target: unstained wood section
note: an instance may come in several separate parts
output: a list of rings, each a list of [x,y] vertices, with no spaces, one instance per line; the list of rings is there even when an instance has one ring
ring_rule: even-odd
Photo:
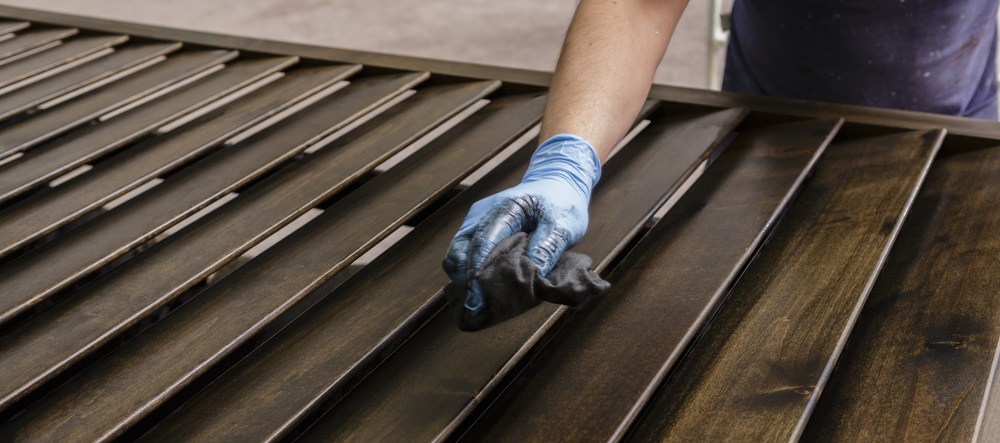
[[[28,149],[99,117],[111,110],[141,98],[183,80],[188,77],[211,67],[231,60],[239,54],[234,51],[211,50],[207,51],[182,52],[172,56],[163,62],[59,105],[38,113],[23,121],[13,122],[0,128],[0,156]],[[0,167],[0,174],[6,174],[6,170],[20,161],[16,161]]]
[[[178,43],[148,43],[146,44],[133,44],[118,48],[114,53],[83,64],[75,68],[16,89],[0,96],[0,121],[4,121],[33,109],[49,101],[122,72],[157,57],[177,51],[182,45]]]
[[[467,416],[478,403],[548,328],[549,318],[562,312],[556,305],[545,304],[514,319],[475,333],[460,332],[448,311],[441,311],[314,426],[307,437],[328,440],[388,441],[399,440],[429,440],[452,431],[455,422]],[[587,236],[575,250],[590,255],[599,266],[605,264],[652,215],[654,210],[716,149],[745,114],[740,110],[726,110],[711,113],[665,118],[661,114],[627,146],[609,161],[591,203],[591,218]],[[409,282],[429,280],[426,273],[393,276]],[[442,271],[437,270],[432,293],[439,290],[448,282]],[[445,249],[439,249],[434,264],[438,266]]]
[[[404,220],[450,188],[501,147],[430,144],[383,175],[371,180],[312,222],[216,284],[75,379],[74,385],[64,387],[49,397],[55,402],[29,408],[10,425],[12,429],[22,428],[17,438],[44,439],[68,435],[72,438],[91,439],[123,431],[232,350],[258,332],[266,324],[401,224]],[[387,117],[363,136],[356,137],[354,149],[370,144],[392,146],[385,137],[408,136],[398,141],[399,149],[498,87],[499,83],[486,81],[422,90],[425,99],[416,99],[392,118]],[[337,149],[320,152],[314,160],[293,165],[245,192],[253,197],[263,192],[271,199],[287,199],[296,194],[309,194],[309,189],[337,180]],[[366,156],[356,151],[345,157],[355,161]],[[233,204],[245,204],[238,199]]]
[[[0,200],[13,198],[37,187],[98,157],[109,154],[146,135],[172,120],[207,104],[255,81],[295,63],[296,59],[283,57],[239,61],[216,73],[161,98],[144,104],[120,116],[97,124],[93,124],[32,150],[0,171],[6,178],[0,186]],[[0,253],[7,252],[6,245],[0,245]]]
[[[614,289],[605,297],[583,306],[504,391],[464,437],[472,441],[550,441],[617,440],[709,315],[715,310],[730,285],[757,248],[840,125],[839,121],[810,121],[765,127],[740,134],[644,239],[610,278]]]
[[[13,38],[0,43],[0,60],[55,42],[61,39],[72,37],[79,32],[77,29],[57,28],[52,29],[32,30],[17,35]],[[5,27],[0,34],[6,34],[10,33],[12,28]]]
[[[833,143],[820,160],[815,173],[767,243],[742,276],[703,336],[693,345],[633,431],[634,440],[782,441],[797,438],[817,399],[877,274],[944,135],[942,131],[910,132],[851,139]]]
[[[274,113],[312,93],[352,73],[355,69],[351,67],[337,66],[299,70],[240,99],[219,111],[170,133],[152,138],[107,161],[99,163],[95,169],[74,180],[68,185],[58,187],[35,197],[20,201],[0,213],[0,255],[29,243],[140,185],[145,181],[176,168],[200,152],[222,143],[227,136]],[[79,156],[90,137],[60,144],[63,155]],[[230,78],[217,78],[219,85],[235,86],[237,80],[249,80]],[[161,116],[151,124],[149,118],[137,123],[147,128],[156,126],[163,120]],[[105,141],[90,146],[107,146]],[[122,130],[134,133],[134,129],[127,127]],[[259,71],[255,76],[263,75],[267,71]]]
[[[83,37],[75,38],[56,47],[7,64],[0,65],[0,87],[4,87],[51,69],[84,57],[104,49],[122,44],[128,40],[128,36],[107,36],[103,37]]]
[[[994,362],[994,353],[1000,333],[1000,284],[1000,187],[995,185],[1000,174],[1000,146],[945,156],[936,160],[865,307],[816,410],[806,427],[805,439],[816,441],[971,441]],[[998,441],[996,399],[990,396],[979,441]]]

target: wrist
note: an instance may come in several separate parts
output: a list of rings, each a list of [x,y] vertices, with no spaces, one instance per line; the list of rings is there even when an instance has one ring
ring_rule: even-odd
[[[568,133],[564,133],[553,136],[538,146],[532,157],[522,182],[527,183],[545,180],[557,179],[568,183],[588,201],[592,190],[600,178],[601,174],[600,159],[595,149],[590,143],[576,135]]]

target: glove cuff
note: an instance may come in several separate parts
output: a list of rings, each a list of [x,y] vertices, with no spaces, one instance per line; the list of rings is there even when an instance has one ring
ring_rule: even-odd
[[[601,173],[601,166],[600,159],[596,151],[589,142],[571,133],[561,133],[550,138],[540,145],[533,154],[528,168],[521,182],[530,182],[558,178],[572,185],[585,199],[589,201],[592,189],[600,179]]]

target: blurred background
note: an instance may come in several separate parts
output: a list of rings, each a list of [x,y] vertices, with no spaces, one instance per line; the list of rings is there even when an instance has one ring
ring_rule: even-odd
[[[186,29],[386,53],[549,71],[554,68],[564,34],[577,4],[576,0],[212,0],[0,0],[0,4]],[[732,0],[691,0],[654,80],[658,83],[701,88],[718,85],[718,79],[713,80],[709,60],[713,51],[716,55],[712,67],[720,67],[724,46],[720,41],[719,20],[719,11],[727,11]]]

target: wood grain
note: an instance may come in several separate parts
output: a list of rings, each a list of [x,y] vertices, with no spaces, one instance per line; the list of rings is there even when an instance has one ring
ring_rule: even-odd
[[[691,348],[635,428],[631,437],[637,440],[775,441],[797,439],[821,392],[910,205],[943,138],[943,131],[914,131],[834,142],[826,151],[814,175],[754,261],[749,266],[702,337]]]
[[[512,320],[473,334],[458,331],[449,312],[439,311],[398,350],[365,379],[314,426],[304,438],[330,441],[343,440],[370,441],[430,440],[446,435],[473,410],[565,310],[547,303]],[[591,204],[592,217],[586,238],[575,250],[592,256],[598,268],[603,267],[653,215],[655,207],[664,202],[722,142],[744,115],[742,110],[726,110],[669,118],[660,115],[631,142],[607,163]],[[429,294],[436,294],[447,282],[447,277],[438,269]],[[407,282],[415,282],[427,278],[425,273],[393,276]],[[439,258],[433,262],[437,266],[446,246],[435,250]],[[401,292],[396,298],[406,297],[409,292]]]
[[[463,438],[473,441],[618,441],[703,323],[711,316],[744,266],[749,261],[840,126],[840,121],[808,121],[770,126],[741,133],[702,176],[628,256],[611,276],[612,293],[581,308],[490,406]]]
[[[1000,293],[1000,213],[1000,187],[993,186],[1000,171],[1000,146],[941,157],[933,166],[857,324],[806,429],[805,438],[818,441],[971,441],[994,366],[994,353],[1000,333],[1000,300],[993,296]],[[987,402],[980,441],[997,441],[995,399],[991,394]]]
[[[0,171],[6,179],[0,185],[0,201],[9,200],[30,190],[45,185],[48,181],[102,156],[118,150],[148,134],[172,120],[194,110],[295,63],[296,58],[279,57],[247,60],[234,63],[222,70],[157,100],[146,103],[116,118],[89,126],[32,150]]]
[[[129,148],[123,153],[99,164],[92,170],[72,182],[16,203],[0,212],[0,256],[28,244],[139,186],[150,179],[178,168],[217,146],[235,133],[279,112],[315,92],[351,74],[355,69],[348,66],[299,69],[211,114],[167,134],[154,137]],[[85,140],[64,143],[66,155],[80,155]],[[220,78],[223,84],[228,84],[233,78]]]
[[[20,31],[26,29],[30,27],[30,23],[25,21],[5,20],[0,20],[0,35],[8,34]]]
[[[146,43],[144,44],[130,44],[116,49],[114,53],[83,64],[75,68],[16,89],[0,96],[0,121],[5,121],[31,110],[49,101],[115,75],[153,59],[179,50],[183,46],[179,43]]]
[[[26,32],[18,34],[12,39],[0,42],[0,61],[25,52],[78,34],[79,30],[74,28],[49,28],[51,29],[30,30]],[[11,32],[9,27],[5,27],[3,34],[7,34]]]
[[[53,108],[40,112],[25,121],[12,122],[0,128],[0,156],[25,150],[61,135],[114,109],[174,84],[215,65],[229,61],[239,55],[235,51],[212,50],[208,51],[182,52],[172,56],[166,61],[61,104]],[[6,175],[6,170],[19,162],[16,161],[3,166],[0,173]]]
[[[89,37],[74,38],[58,46],[7,64],[0,65],[0,87],[8,86],[59,66],[87,56],[108,48],[123,44],[128,41],[128,36],[117,36]]]

